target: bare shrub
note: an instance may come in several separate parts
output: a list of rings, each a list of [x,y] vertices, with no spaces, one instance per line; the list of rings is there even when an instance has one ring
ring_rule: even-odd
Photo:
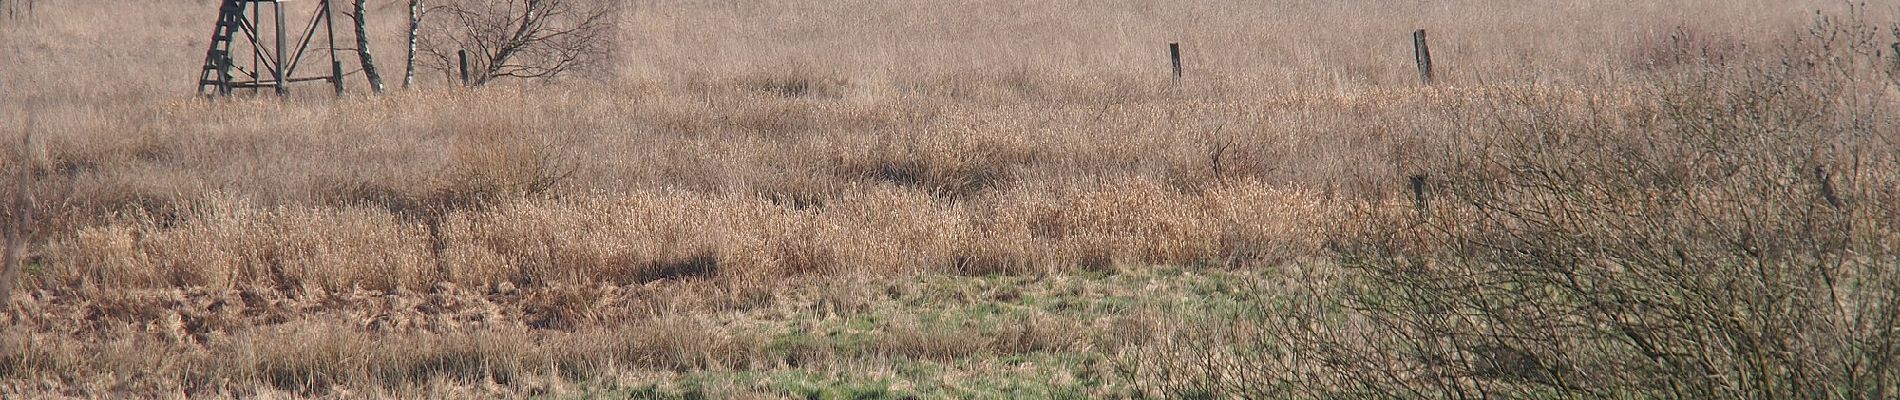
[[[1226,345],[1186,345],[1177,356],[1137,363],[1162,365],[1134,375],[1171,395],[1450,398],[1532,397],[1797,398],[1890,398],[1900,391],[1900,338],[1890,333],[1900,326],[1900,249],[1895,249],[1900,151],[1887,135],[1894,123],[1877,112],[1897,100],[1865,81],[1867,63],[1822,34],[1790,50],[1785,62],[1669,76],[1639,100],[1599,97],[1571,103],[1535,102],[1505,93],[1489,95],[1492,105],[1464,109],[1472,133],[1420,162],[1430,201],[1414,211],[1410,204],[1367,208],[1362,226],[1342,227],[1333,246],[1345,271],[1336,285],[1306,291],[1315,301],[1290,293],[1265,298],[1258,318],[1205,334]]]
[[[810,98],[833,99],[842,97],[851,84],[850,80],[833,73],[823,73],[809,66],[796,65],[780,70],[753,74],[739,79],[737,84],[764,93],[787,98]]]
[[[1719,65],[1743,58],[1746,47],[1742,41],[1735,36],[1716,33],[1684,26],[1677,26],[1665,35],[1661,34],[1648,38],[1642,43],[1631,49],[1628,56],[1636,67],[1649,70],[1666,70],[1707,65]]]
[[[419,39],[421,48],[446,73],[454,73],[459,68],[458,51],[469,51],[470,84],[480,86],[498,78],[548,78],[591,67],[605,59],[609,53],[617,16],[612,2],[585,0],[457,0],[433,7],[427,14],[435,17],[426,22],[431,25]]]
[[[1353,383],[1386,392],[1432,388],[1454,393],[1603,395],[1618,390],[1669,396],[1705,397],[1814,398],[1842,389],[1877,398],[1890,391],[1893,338],[1884,334],[1896,320],[1892,302],[1900,291],[1900,276],[1889,271],[1896,254],[1879,244],[1891,240],[1896,214],[1890,203],[1895,176],[1866,169],[1866,161],[1892,158],[1866,139],[1871,132],[1844,124],[1825,96],[1787,76],[1717,83],[1694,82],[1664,90],[1657,102],[1629,116],[1565,118],[1527,104],[1504,124],[1522,135],[1496,135],[1472,150],[1447,157],[1433,192],[1440,200],[1421,216],[1398,218],[1404,228],[1344,247],[1345,266],[1361,273],[1346,303],[1371,319],[1375,365],[1394,366],[1382,377],[1369,374]]]

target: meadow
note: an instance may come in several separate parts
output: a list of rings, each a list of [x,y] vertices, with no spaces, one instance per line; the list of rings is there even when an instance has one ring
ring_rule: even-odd
[[[22,271],[0,324],[0,397],[281,398],[953,398],[1618,397],[1885,398],[1900,392],[1899,296],[1900,140],[1900,7],[1827,1],[1072,1],[641,1],[622,4],[609,60],[568,76],[459,88],[442,69],[418,70],[417,88],[333,96],[324,85],[300,86],[289,98],[244,94],[214,101],[192,96],[217,2],[71,0],[0,21],[0,132],[9,198],[32,197],[3,216],[23,231]],[[405,1],[370,1],[372,44],[386,76],[400,74]],[[1430,31],[1438,82],[1420,85],[1409,42],[1414,28]],[[1184,46],[1184,77],[1170,78],[1166,44]]]

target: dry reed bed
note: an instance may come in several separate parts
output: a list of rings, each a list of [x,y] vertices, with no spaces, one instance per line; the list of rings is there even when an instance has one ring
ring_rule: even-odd
[[[616,98],[607,93],[530,90],[402,95],[328,105],[258,104],[282,116],[265,119],[191,102],[156,107],[156,123],[49,135],[36,151],[49,191],[66,193],[30,280],[42,288],[271,285],[288,289],[424,289],[442,280],[470,287],[596,281],[622,284],[693,275],[757,282],[804,274],[1025,273],[1116,265],[1251,262],[1312,254],[1336,204],[1383,198],[1393,190],[1410,154],[1440,145],[1457,120],[1444,116],[1503,92],[1556,102],[1633,94],[1554,87],[1483,87],[1291,94],[1254,101],[1195,99],[1193,93],[1162,93],[1136,102],[1094,104],[1034,103],[1020,108],[959,104],[921,95],[869,103],[830,99],[783,98],[742,86],[720,93]],[[151,134],[130,138],[109,133],[126,129],[147,129]]]
[[[227,397],[515,397],[572,391],[579,385],[640,385],[678,381],[692,373],[750,371],[845,371],[871,373],[901,360],[938,362],[963,375],[984,375],[1004,367],[985,357],[1077,352],[1113,353],[1140,345],[1173,329],[1160,324],[1165,310],[1193,300],[1173,297],[1146,299],[1115,313],[1046,311],[1018,301],[1027,296],[1084,302],[1165,292],[1182,293],[1197,280],[1125,269],[1123,282],[1057,276],[1032,279],[941,279],[921,284],[913,278],[816,277],[780,284],[750,304],[732,304],[738,296],[711,283],[659,283],[642,285],[554,286],[529,289],[471,290],[444,283],[425,292],[354,290],[289,295],[269,287],[234,289],[146,289],[67,294],[38,291],[17,302],[0,358],[9,376],[0,394],[28,396],[187,398]],[[712,389],[725,395],[783,396],[766,388],[743,385]],[[1010,312],[967,314],[972,306],[1003,307]],[[926,319],[917,314],[971,315],[969,320]],[[852,339],[832,338],[822,326],[841,326]],[[939,310],[924,311],[911,307],[921,302]],[[1065,371],[1069,374],[1100,374],[1106,371]]]
[[[45,289],[273,286],[296,290],[365,288],[423,290],[443,281],[473,287],[597,282],[622,284],[698,276],[762,283],[800,275],[956,273],[1037,273],[1128,264],[1180,264],[1257,261],[1261,257],[1294,257],[1315,252],[1325,209],[1312,193],[1239,184],[1186,195],[1150,181],[1131,179],[1015,191],[971,204],[952,203],[916,191],[884,186],[850,190],[820,208],[798,209],[751,196],[638,192],[567,199],[508,200],[481,212],[460,211],[447,215],[433,238],[428,227],[380,209],[364,207],[334,209],[266,208],[238,201],[205,203],[163,225],[148,215],[81,230],[46,247],[43,268],[31,278]],[[443,241],[443,249],[432,254],[432,240]]]
[[[58,205],[36,248],[19,315],[10,343],[11,393],[156,396],[331,395],[406,396],[525,395],[601,378],[650,383],[684,371],[783,368],[786,349],[767,350],[779,328],[708,321],[751,313],[781,313],[788,292],[848,291],[787,285],[951,274],[1053,276],[1159,264],[1251,269],[1286,268],[1286,261],[1323,255],[1330,236],[1390,228],[1364,226],[1410,210],[1402,191],[1404,174],[1430,169],[1431,152],[1453,149],[1484,117],[1461,113],[1536,103],[1540,110],[1592,121],[1603,108],[1652,102],[1643,86],[1504,85],[1293,93],[1237,99],[1186,87],[1103,101],[1047,100],[1012,106],[957,102],[923,93],[876,100],[791,96],[742,82],[716,87],[627,89],[643,96],[552,88],[416,93],[329,103],[255,103],[282,116],[246,115],[191,101],[148,106],[156,120],[90,130],[54,130],[33,150],[38,182]],[[790,351],[840,368],[902,360],[961,360],[957,355],[1034,353],[1054,349],[1110,352],[1143,342],[1114,335],[1077,338],[1077,331],[1128,332],[1151,325],[1031,316],[1004,333],[927,327],[914,321],[892,321],[858,353],[816,348]],[[880,294],[850,293],[822,301],[853,311]],[[1166,353],[1166,341],[1128,354]],[[108,134],[126,128],[150,133],[133,138]]]
[[[1405,213],[1404,176],[1434,168],[1430,161],[1500,113],[1523,103],[1580,116],[1640,108],[1656,90],[1651,79],[1704,62],[1764,58],[1821,5],[1776,1],[1502,4],[1491,0],[1398,4],[1302,2],[1009,2],[1000,4],[758,1],[747,8],[692,0],[649,3],[627,12],[622,57],[573,83],[464,91],[427,89],[376,97],[251,99],[214,103],[183,99],[181,81],[197,68],[202,30],[210,3],[132,8],[91,0],[46,9],[36,23],[0,25],[0,66],[6,126],[34,132],[26,161],[7,150],[6,163],[30,165],[44,208],[0,359],[0,394],[155,397],[277,395],[469,397],[561,391],[562,382],[634,374],[633,382],[669,379],[675,371],[780,365],[762,338],[781,332],[732,320],[756,313],[852,313],[878,302],[856,279],[906,280],[935,274],[1056,276],[1153,263],[1292,270],[1286,261],[1323,254],[1328,237],[1390,229],[1371,216]],[[1085,343],[1065,331],[1135,332],[1155,329],[1152,318],[1076,321],[1044,316],[1028,317],[1004,335],[896,322],[862,354],[811,356],[857,369],[891,368],[866,358],[943,359],[971,353],[1011,354],[1050,349],[1113,350],[1145,343],[1135,339]],[[1445,86],[1413,88],[1404,33],[1431,28]],[[1170,86],[1158,48],[1171,41],[1187,43],[1190,77]],[[1163,341],[1133,352],[1173,355],[1188,345]],[[122,35],[99,25],[150,27],[143,35]],[[397,60],[393,41],[376,49],[380,60]],[[371,28],[394,39],[397,17]],[[441,82],[425,70],[425,88]]]

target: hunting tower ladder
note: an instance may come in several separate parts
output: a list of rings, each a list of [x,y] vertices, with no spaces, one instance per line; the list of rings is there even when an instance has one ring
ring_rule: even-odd
[[[280,96],[289,94],[288,85],[301,82],[329,81],[339,95],[343,92],[343,71],[336,54],[334,22],[330,0],[315,0],[318,8],[309,15],[310,21],[293,43],[286,25],[288,17],[285,4],[291,0],[222,0],[198,84],[200,96],[227,96],[237,89],[250,89],[254,94],[267,87]],[[298,70],[320,27],[328,46],[320,45],[319,50],[327,50],[330,63],[329,75],[296,76]],[[243,65],[248,57],[249,69]]]

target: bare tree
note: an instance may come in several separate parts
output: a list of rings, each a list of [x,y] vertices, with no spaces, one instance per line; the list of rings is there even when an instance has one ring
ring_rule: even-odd
[[[456,52],[461,49],[470,52],[470,84],[479,86],[497,78],[549,78],[597,64],[607,56],[612,32],[616,26],[614,2],[587,0],[459,0],[429,9],[430,13],[440,15],[421,38],[421,48],[446,72],[457,67]]]
[[[373,91],[378,94],[383,93],[385,88],[380,74],[375,66],[373,57],[369,50],[369,41],[366,27],[365,6],[365,0],[352,0],[352,12],[347,14],[352,18],[356,40],[356,49],[361,65]]]

